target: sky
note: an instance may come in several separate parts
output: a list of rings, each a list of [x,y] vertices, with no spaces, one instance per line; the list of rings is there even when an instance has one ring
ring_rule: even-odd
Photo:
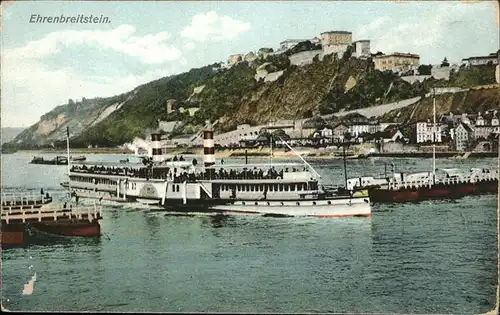
[[[494,1],[362,1],[209,1],[100,2],[88,1],[31,1],[8,2],[2,3],[1,62],[1,127],[28,127],[36,123],[42,115],[59,105],[66,104],[69,99],[78,100],[82,98],[107,97],[133,90],[137,86],[162,77],[183,72],[217,62],[226,61],[230,54],[254,52],[263,47],[278,48],[280,42],[287,39],[311,39],[324,31],[335,30],[352,31],[353,40],[370,39],[372,52],[409,52],[419,54],[421,64],[439,64],[444,57],[456,63],[469,56],[487,55],[499,49],[498,3]],[[77,15],[106,17],[105,23],[48,23],[48,17],[79,17]],[[38,16],[41,23],[35,23]]]

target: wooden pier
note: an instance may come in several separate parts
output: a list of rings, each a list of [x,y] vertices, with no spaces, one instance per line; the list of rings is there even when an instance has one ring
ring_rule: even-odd
[[[31,192],[28,193],[24,192],[9,192],[7,193],[5,192],[1,194],[1,205],[2,209],[9,207],[14,209],[15,207],[20,208],[21,206],[26,207],[30,206],[33,208],[40,207],[48,203],[52,202],[52,198],[47,192],[46,194]]]
[[[72,206],[64,208],[62,205],[56,206],[49,205],[36,208],[32,205],[24,205],[19,208],[17,207],[2,207],[1,214],[1,220],[8,224],[16,222],[20,222],[24,223],[29,222],[39,222],[51,220],[56,221],[62,219],[76,219],[81,220],[86,219],[90,222],[96,219],[98,220],[102,218],[100,210],[97,205],[80,207],[82,206],[72,207]]]
[[[25,244],[25,233],[27,229],[34,228],[41,231],[56,235],[70,236],[93,237],[100,235],[100,228],[99,221],[102,217],[100,207],[95,203],[91,206],[82,206],[66,203],[52,203],[52,199],[48,194],[26,193],[2,193],[1,210],[1,224],[2,228],[1,239],[2,246],[16,246]]]

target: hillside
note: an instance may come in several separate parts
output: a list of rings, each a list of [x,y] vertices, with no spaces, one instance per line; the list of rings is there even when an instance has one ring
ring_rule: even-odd
[[[447,114],[451,112],[455,114],[484,112],[488,110],[499,109],[500,100],[499,85],[494,85],[487,88],[470,89],[465,91],[454,93],[447,93],[436,96],[436,114],[437,120],[442,114]],[[381,117],[381,120],[400,123],[407,125],[411,125],[419,121],[424,121],[428,119],[432,121],[433,117],[433,98],[430,96],[422,99],[417,103],[401,109],[391,111]]]
[[[321,60],[317,57],[309,65],[299,66],[291,65],[288,54],[270,55],[249,62],[245,61],[226,69],[217,63],[147,83],[121,95],[108,98],[85,99],[79,102],[69,101],[44,115],[38,123],[25,130],[6,146],[29,148],[54,145],[64,146],[65,130],[69,125],[73,147],[86,147],[90,144],[108,148],[129,142],[136,137],[145,137],[148,132],[157,128],[159,120],[166,121],[180,120],[184,122],[184,130],[175,130],[179,133],[196,131],[204,125],[205,120],[220,120],[217,132],[228,131],[243,123],[258,124],[277,119],[296,119],[312,117],[314,113],[329,114],[344,110],[358,109],[425,95],[434,86],[452,86],[456,84],[465,87],[494,82],[494,73],[489,69],[463,69],[452,75],[451,81],[428,80],[411,84],[390,71],[382,72],[375,70],[371,60],[348,58],[351,54],[349,49],[341,59],[331,55],[324,56]],[[457,100],[450,102],[462,107],[478,103],[483,98],[491,99],[491,91],[479,90],[465,102]],[[181,108],[194,108],[198,109],[191,117],[189,111],[179,112]],[[403,117],[410,108],[402,110],[398,119]],[[173,112],[167,115],[167,104],[171,105]],[[264,72],[264,76],[257,80],[255,75]],[[306,45],[300,49],[317,49]]]
[[[338,59],[327,55],[323,60],[301,67],[290,66],[277,81],[270,84],[264,84],[249,94],[242,100],[238,110],[225,117],[232,126],[245,120],[255,123],[264,123],[274,118],[289,119],[311,117],[314,112],[325,114],[335,113],[342,109],[349,110],[390,102],[420,95],[422,91],[413,87],[393,73],[374,70],[370,60],[351,59],[347,60]]]
[[[66,137],[66,127],[69,127],[71,135],[77,135],[81,133],[85,130],[94,126],[106,118],[134,96],[132,93],[128,93],[108,98],[83,99],[79,101],[68,100],[68,104],[58,106],[51,111],[41,116],[40,121],[29,128],[25,129],[13,139],[11,144],[15,145],[19,148],[31,148],[34,146],[49,146],[58,140],[63,141]]]

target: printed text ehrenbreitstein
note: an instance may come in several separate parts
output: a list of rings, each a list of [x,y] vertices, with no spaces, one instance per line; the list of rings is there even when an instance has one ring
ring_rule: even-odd
[[[90,15],[86,15],[80,14],[72,16],[65,16],[63,13],[59,16],[44,16],[37,14],[32,14],[29,19],[29,23],[68,23],[75,24],[79,23],[86,24],[92,23],[96,24],[107,23],[112,23],[108,17],[102,15],[98,16]]]

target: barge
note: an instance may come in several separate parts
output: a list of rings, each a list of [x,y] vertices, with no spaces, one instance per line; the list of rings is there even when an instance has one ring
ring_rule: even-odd
[[[438,199],[459,198],[468,195],[494,193],[498,191],[499,174],[499,170],[493,170],[485,168],[472,168],[468,171],[464,171],[459,169],[436,169],[436,153],[434,144],[433,148],[432,159],[433,164],[432,171],[413,173],[407,174],[394,172],[394,165],[392,165],[391,175],[380,178],[370,176],[348,179],[346,187],[353,190],[368,190],[372,201],[375,202],[415,202],[432,199]],[[435,139],[436,128],[435,97],[433,103],[433,114],[434,118],[433,131],[433,135]]]
[[[44,157],[40,157],[36,156],[30,161],[30,164],[34,164],[53,165],[68,165],[68,161],[67,157],[63,156],[56,156],[55,158],[49,159],[45,159]]]

